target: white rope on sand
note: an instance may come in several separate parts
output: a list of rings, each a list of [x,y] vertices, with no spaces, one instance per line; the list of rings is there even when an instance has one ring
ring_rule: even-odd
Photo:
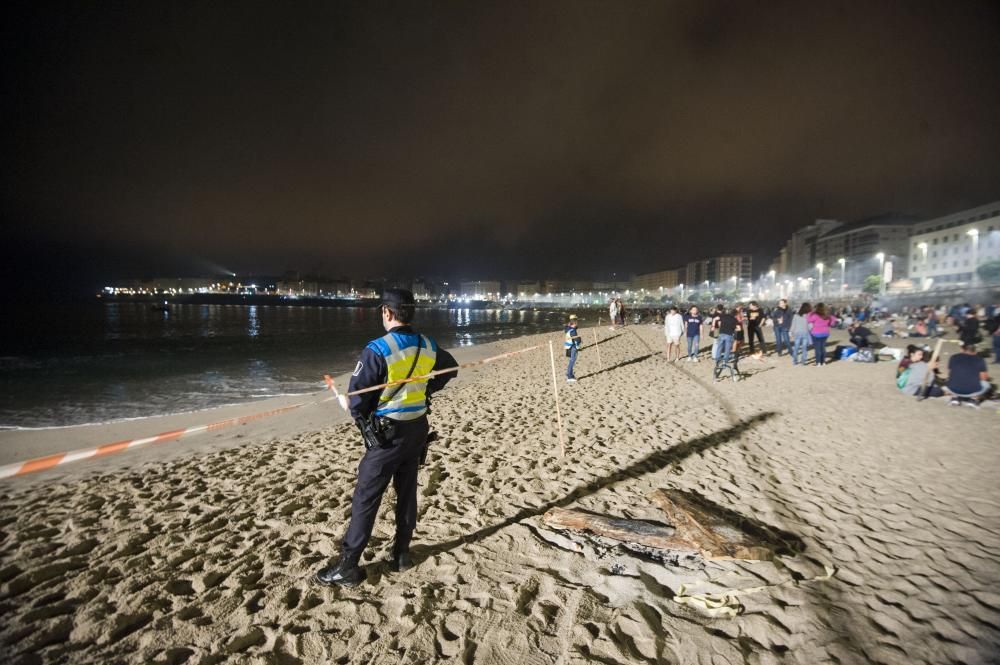
[[[681,585],[673,599],[675,603],[691,606],[704,612],[715,618],[734,618],[745,610],[738,597],[784,586],[794,586],[814,582],[829,581],[835,574],[837,569],[824,563],[825,574],[802,580],[792,578],[776,584],[738,589],[728,589],[724,591],[711,593],[692,594],[687,592],[687,585]]]

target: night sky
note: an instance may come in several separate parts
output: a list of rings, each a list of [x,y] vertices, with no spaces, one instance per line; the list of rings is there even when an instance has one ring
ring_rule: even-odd
[[[126,275],[239,273],[278,274],[288,269],[360,276],[443,275],[478,277],[597,276],[663,269],[718,252],[752,252],[760,273],[792,231],[818,218],[853,219],[893,211],[931,216],[1000,199],[1000,2],[588,2],[564,2],[250,3],[112,2],[30,3],[4,12],[3,27],[3,115],[2,204],[5,272],[22,282],[43,272],[87,286]]]

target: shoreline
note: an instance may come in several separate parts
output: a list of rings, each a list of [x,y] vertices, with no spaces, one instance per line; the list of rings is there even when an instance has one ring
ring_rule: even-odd
[[[67,479],[99,469],[118,471],[149,462],[163,462],[178,456],[194,455],[257,441],[263,438],[281,438],[352,421],[334,401],[323,401],[330,396],[329,390],[324,389],[181,412],[74,425],[33,428],[0,429],[0,466],[113,443],[154,436],[162,432],[187,429],[226,420],[243,418],[305,402],[306,405],[291,412],[249,422],[215,432],[195,434],[170,443],[147,446],[106,457],[82,460],[48,470],[0,480],[0,482],[31,482],[32,478],[53,481]],[[526,335],[487,343],[446,349],[461,363],[472,362],[489,356],[496,345],[517,343],[533,335]],[[350,372],[333,377],[340,392],[345,391],[350,379]],[[460,371],[454,383],[458,385],[479,368]]]
[[[277,439],[320,430],[330,426],[350,422],[349,416],[332,401],[323,401],[331,395],[324,389],[174,413],[64,426],[0,429],[0,466],[91,448],[234,419],[249,418],[257,414],[304,404],[291,412],[248,422],[218,431],[187,436],[166,445],[156,444],[110,456],[82,460],[48,470],[0,480],[0,482],[29,482],[33,478],[53,480],[68,479],[103,468],[112,471],[128,469],[135,465],[168,461],[177,456],[196,455],[259,441],[264,438]],[[479,344],[448,349],[461,364],[491,356],[496,349],[529,346],[537,339],[558,338],[556,345],[561,345],[561,331],[535,333]],[[891,338],[878,340],[887,346],[897,348],[918,341],[931,345],[934,340],[927,338]],[[461,371],[452,386],[473,380],[479,368]],[[348,372],[333,377],[340,390],[344,391],[351,377]],[[661,325],[642,323],[619,328],[618,332],[632,328],[661,330]],[[844,331],[835,330],[828,349],[830,354],[843,335]],[[591,344],[592,326],[587,326],[584,345]],[[608,325],[600,327],[603,339],[611,332]],[[557,373],[564,362],[561,353],[557,353]],[[711,346],[702,345],[702,354],[707,353]]]
[[[394,537],[392,488],[380,508],[371,543],[362,558],[366,579],[355,589],[329,589],[313,582],[315,571],[338,553],[363,448],[351,423],[317,407],[240,426],[229,441],[207,436],[108,457],[98,469],[88,461],[0,484],[5,537],[0,542],[0,593],[8,610],[0,634],[0,653],[12,662],[269,662],[418,663],[461,660],[480,662],[701,662],[707,653],[720,662],[983,663],[1000,647],[1000,608],[990,590],[1000,584],[1000,499],[994,478],[1000,452],[988,435],[996,415],[902,397],[892,381],[894,363],[835,362],[825,368],[793,368],[788,357],[741,361],[746,381],[712,383],[710,363],[667,363],[661,327],[600,328],[601,363],[592,348],[593,328],[585,328],[575,384],[558,383],[567,454],[560,457],[548,349],[467,370],[434,400],[431,423],[438,436],[418,477],[418,524],[411,550],[416,566],[400,575],[384,566]],[[774,560],[709,560],[688,552],[657,560],[599,538],[552,528],[543,517],[552,508],[571,508],[614,518],[664,522],[649,496],[660,489],[692,493],[742,517],[786,534],[797,546]],[[726,618],[678,601],[702,593],[732,594]],[[562,337],[555,331],[479,347],[484,352],[502,352]]]

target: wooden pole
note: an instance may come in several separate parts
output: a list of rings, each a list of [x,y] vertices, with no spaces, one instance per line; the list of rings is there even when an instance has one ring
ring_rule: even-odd
[[[601,358],[601,353],[599,343],[598,331],[600,327],[601,321],[601,316],[598,320],[597,326],[594,330],[595,347],[597,354],[599,370],[603,370],[603,364]]]
[[[559,404],[556,368],[555,364],[553,342],[549,339],[549,345],[553,387],[557,419],[558,435],[560,446],[561,457],[565,457],[565,444],[563,434]]]
[[[919,399],[925,399],[925,390],[928,380],[933,376],[934,370],[933,366],[937,361],[945,339],[938,339],[928,365],[928,370],[924,377],[921,386],[917,395]]]
[[[324,378],[328,386],[332,392],[338,403],[345,411],[349,410],[347,399],[345,396],[339,394],[332,378],[328,375],[324,375]]]

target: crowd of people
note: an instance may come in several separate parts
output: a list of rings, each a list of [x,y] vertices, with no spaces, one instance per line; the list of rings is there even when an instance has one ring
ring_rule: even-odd
[[[735,365],[741,354],[759,357],[775,354],[780,357],[789,355],[793,366],[803,367],[810,363],[809,352],[812,348],[812,366],[823,367],[833,360],[847,359],[875,363],[880,338],[898,337],[919,338],[945,337],[952,328],[962,349],[949,357],[947,377],[939,376],[938,362],[930,363],[929,349],[911,344],[900,361],[896,376],[897,386],[903,393],[923,397],[948,397],[951,404],[977,406],[992,393],[985,359],[979,355],[979,349],[987,344],[992,347],[994,363],[1000,365],[1000,305],[972,305],[903,307],[898,313],[865,305],[832,307],[822,303],[803,302],[793,309],[784,298],[770,309],[755,301],[728,306],[721,303],[704,314],[696,304],[683,311],[672,305],[663,316],[657,309],[636,313],[639,319],[664,325],[667,361],[701,362],[701,341],[705,335],[713,339],[710,358],[719,367]],[[838,346],[830,353],[827,343],[832,331],[847,329],[849,344]],[[891,354],[900,354],[899,349],[885,348]]]

